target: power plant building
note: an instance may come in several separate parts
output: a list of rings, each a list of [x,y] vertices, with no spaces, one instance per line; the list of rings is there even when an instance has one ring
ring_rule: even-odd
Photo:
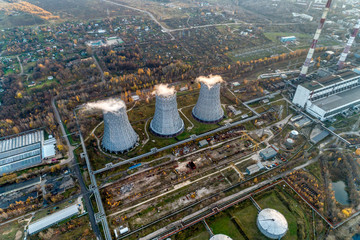
[[[125,103],[119,99],[119,103],[122,106],[113,111],[103,111],[104,117],[104,135],[102,140],[102,144],[103,148],[110,152],[121,153],[131,150],[137,143],[138,139],[138,135],[137,134],[132,127],[128,119]]]
[[[267,208],[260,211],[257,218],[257,225],[262,234],[271,239],[281,239],[287,233],[288,229],[288,225],[287,221],[283,215],[279,212],[273,209]]]
[[[220,95],[220,91],[221,83],[219,82],[213,85],[209,85],[201,81],[201,87],[199,97],[197,102],[195,106],[192,111],[192,114],[195,119],[201,122],[210,123],[214,123],[218,122],[222,120],[224,116],[224,111],[221,106]]]
[[[31,167],[35,165],[41,164],[43,159],[46,159],[55,156],[55,148],[56,140],[50,136],[45,140],[43,130],[36,130],[34,131],[28,132],[6,137],[0,139],[0,175],[11,172]]]
[[[176,93],[174,92],[170,94],[165,94],[157,93],[156,96],[155,113],[153,118],[150,124],[150,130],[156,135],[163,137],[172,137],[176,136],[182,132],[183,132],[185,126],[183,121],[180,117],[177,107]]]
[[[352,108],[357,109],[360,107],[360,75],[356,69],[346,71],[337,75],[332,75],[328,77],[317,79],[298,85],[293,99],[293,103],[305,109],[311,115],[323,121],[341,113],[347,113],[345,112]]]

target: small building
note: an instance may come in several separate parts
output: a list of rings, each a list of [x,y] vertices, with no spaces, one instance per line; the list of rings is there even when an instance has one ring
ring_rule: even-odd
[[[199,146],[200,148],[208,145],[208,141],[205,139],[200,141],[199,142]]]
[[[240,115],[242,112],[241,110],[237,110],[234,106],[231,105],[228,107],[231,112],[236,116]]]
[[[240,86],[240,83],[236,81],[231,83],[233,87],[237,87]]]
[[[58,223],[78,214],[79,214],[78,205],[76,204],[69,207],[52,214],[45,217],[29,225],[28,230],[29,235],[33,235]]]
[[[289,120],[292,122],[295,122],[303,118],[303,115],[297,115],[293,117]]]
[[[137,101],[141,98],[137,95],[134,95],[130,97],[134,100],[132,101]]]
[[[250,175],[251,175],[258,172],[263,169],[264,169],[264,167],[259,161],[259,163],[251,165],[250,166],[246,168],[246,173]]]
[[[306,126],[310,124],[311,122],[312,121],[308,118],[302,118],[304,119],[300,119],[300,120],[295,122],[294,124],[297,128],[301,128]]]
[[[261,158],[264,160],[269,160],[273,158],[277,155],[277,151],[274,150],[276,149],[274,149],[270,147],[271,148],[268,148],[264,150],[260,151],[260,153],[259,153]]]
[[[281,37],[280,40],[283,44],[284,43],[295,42],[296,41],[296,37],[294,36],[288,36],[286,37]]]
[[[318,143],[324,139],[329,135],[330,135],[330,132],[326,130],[323,131],[316,135],[311,138],[310,140],[313,144],[317,144]],[[335,129],[335,128],[331,126],[330,128],[329,126],[329,130],[334,131]]]

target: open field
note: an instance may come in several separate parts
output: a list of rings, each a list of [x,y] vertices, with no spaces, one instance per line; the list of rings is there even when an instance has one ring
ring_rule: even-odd
[[[0,239],[3,240],[18,240],[22,239],[23,235],[24,227],[26,223],[27,222],[23,222],[19,223],[18,221],[14,221],[7,224],[0,226]]]

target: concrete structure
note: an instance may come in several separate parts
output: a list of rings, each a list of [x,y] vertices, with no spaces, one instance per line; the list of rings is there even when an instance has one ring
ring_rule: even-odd
[[[319,39],[321,33],[326,20],[327,15],[331,6],[332,0],[328,0],[327,2],[323,13],[318,27],[315,34],[307,56],[303,66],[300,73],[300,78],[305,78],[308,72],[308,69],[314,53],[316,48],[317,43]]]
[[[257,220],[257,225],[259,230],[267,237],[273,239],[280,239],[285,235],[288,230],[288,225],[287,221],[283,215],[279,212],[276,210],[268,208],[261,210],[258,215]]]
[[[150,124],[150,130],[156,135],[163,137],[172,137],[176,136],[181,133],[184,129],[184,123],[180,116],[177,108],[176,93],[165,95],[157,94],[156,97],[155,114],[153,119]]]
[[[44,140],[44,130],[36,130],[34,131],[26,132],[11,136],[5,137],[0,139],[0,174],[7,173],[30,167],[41,163],[43,159],[55,156],[55,147],[56,141],[53,137],[47,140]]]
[[[306,82],[298,86],[293,99],[293,103],[300,107],[304,108],[309,113],[315,117],[323,121],[345,111],[360,105],[360,75],[355,68],[353,71],[346,71],[336,75],[332,75],[328,77],[316,79],[310,82]]]
[[[102,144],[103,148],[110,152],[121,153],[131,150],[137,143],[138,139],[138,136],[132,127],[128,119],[126,111],[126,105],[122,100],[118,100],[121,107],[113,111],[103,111],[104,117],[104,135],[102,140]]]
[[[231,238],[223,234],[218,234],[214,235],[214,236],[209,239],[211,240],[233,240]]]
[[[311,120],[308,118],[303,118],[299,120],[294,123],[294,125],[295,127],[300,128],[307,126],[307,125],[311,124]]]
[[[199,147],[203,147],[208,145],[209,144],[207,140],[206,139],[202,139],[204,140],[199,141]]]
[[[350,49],[359,31],[360,25],[360,20],[359,18],[355,26],[352,34],[349,39],[345,48],[341,55],[339,60],[337,64],[338,68],[341,69],[343,68],[346,59]]]
[[[268,160],[273,158],[277,155],[277,151],[276,151],[272,148],[271,147],[266,149],[265,149],[261,151],[260,150],[260,154],[259,152],[261,158],[264,160]]]
[[[251,175],[258,172],[263,169],[264,169],[264,166],[260,163],[255,164],[251,165],[246,168],[246,173],[250,175]]]
[[[78,214],[79,214],[78,205],[76,204],[69,207],[52,214],[45,217],[29,225],[28,230],[29,235],[31,235],[35,234],[56,224],[62,221]]]
[[[221,106],[220,97],[220,91],[221,83],[217,83],[211,86],[205,83],[201,82],[201,87],[199,97],[195,106],[192,111],[192,114],[195,119],[201,122],[210,123],[214,123],[218,122],[222,120],[224,116],[224,112]]]

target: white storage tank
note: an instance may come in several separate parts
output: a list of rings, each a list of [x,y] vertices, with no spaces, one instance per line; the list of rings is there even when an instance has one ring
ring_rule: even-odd
[[[214,236],[209,239],[211,240],[233,240],[231,238],[223,234],[216,234],[218,235],[214,235]]]
[[[299,136],[299,132],[295,130],[292,130],[289,135],[289,137],[293,139],[297,139]]]
[[[288,229],[288,225],[287,221],[283,215],[279,212],[276,210],[268,208],[261,210],[258,215],[257,220],[257,225],[260,231],[267,237],[271,239],[281,239],[287,233]]]
[[[289,149],[293,148],[295,144],[295,141],[291,138],[287,138],[285,142],[285,146]]]

